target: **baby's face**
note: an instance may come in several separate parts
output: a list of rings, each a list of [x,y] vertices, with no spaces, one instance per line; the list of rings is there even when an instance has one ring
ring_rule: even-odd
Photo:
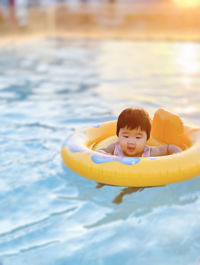
[[[119,137],[119,143],[122,150],[125,156],[131,156],[136,157],[142,156],[142,154],[144,150],[144,148],[147,142],[147,135],[145,131],[141,130],[141,128],[129,129],[126,127],[120,129],[118,137]]]

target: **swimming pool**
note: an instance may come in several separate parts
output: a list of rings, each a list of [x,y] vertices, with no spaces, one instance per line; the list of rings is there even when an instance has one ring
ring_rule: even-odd
[[[73,264],[90,265],[110,265],[183,264],[200,264],[200,181],[199,177],[183,182],[156,188],[150,188],[124,196],[121,204],[111,202],[120,194],[122,188],[107,186],[97,189],[95,182],[79,176],[64,166],[60,154],[61,146],[68,135],[75,129],[116,118],[121,109],[131,106],[145,107],[152,116],[156,109],[162,107],[177,113],[188,123],[199,125],[200,111],[199,101],[200,95],[200,43],[167,42],[103,40],[99,41],[83,39],[45,39],[15,46],[8,46],[0,49],[0,111],[1,115],[0,138],[1,148],[0,165],[0,263],[4,265],[18,264],[41,265],[69,265]]]

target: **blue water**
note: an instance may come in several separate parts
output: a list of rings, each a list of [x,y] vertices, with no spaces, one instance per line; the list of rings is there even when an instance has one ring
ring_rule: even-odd
[[[121,203],[111,202],[121,193],[122,187],[105,186],[97,190],[96,183],[74,173],[63,164],[60,154],[61,147],[66,138],[73,130],[116,118],[123,108],[137,106],[146,108],[152,116],[158,108],[163,107],[180,115],[186,123],[200,125],[200,75],[200,44],[187,42],[115,41],[73,40],[48,39],[41,41],[34,41],[16,46],[7,46],[0,49],[0,144],[1,148],[0,163],[0,264],[5,265],[69,265],[73,264],[90,265],[145,265],[149,264],[200,265],[200,177],[163,187],[151,188],[125,195]]]

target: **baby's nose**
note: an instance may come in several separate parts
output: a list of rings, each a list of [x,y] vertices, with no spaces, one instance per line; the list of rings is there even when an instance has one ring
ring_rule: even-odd
[[[135,146],[136,140],[134,137],[130,137],[129,139],[129,143],[132,144],[134,144]]]

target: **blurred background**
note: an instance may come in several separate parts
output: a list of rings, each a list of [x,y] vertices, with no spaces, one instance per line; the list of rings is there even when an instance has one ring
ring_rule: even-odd
[[[151,39],[184,40],[200,40],[200,0],[106,0],[14,0],[0,0],[0,34],[1,38],[7,36],[11,33],[24,35],[29,34],[36,34],[73,36],[80,36],[110,38],[124,38]]]

